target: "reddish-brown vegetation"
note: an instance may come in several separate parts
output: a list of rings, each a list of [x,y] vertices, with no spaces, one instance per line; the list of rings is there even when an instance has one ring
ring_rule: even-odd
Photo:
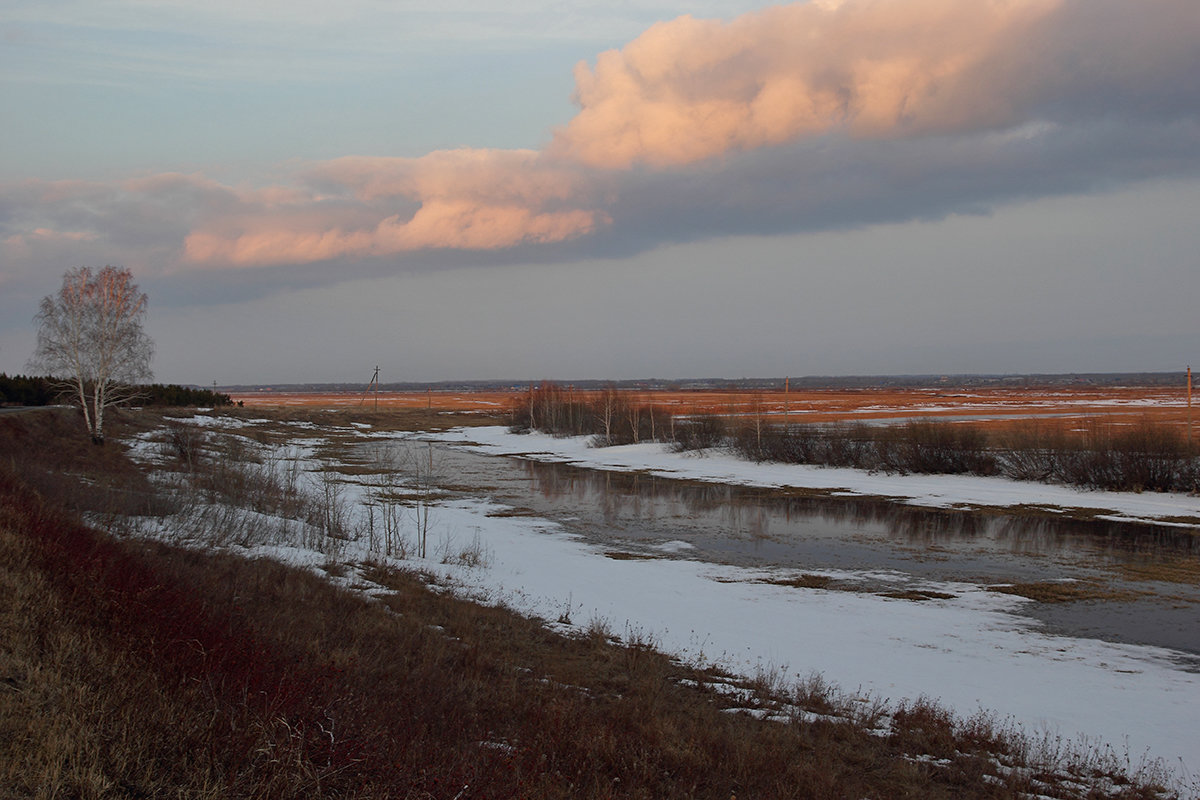
[[[1043,417],[1058,420],[1065,426],[1083,419],[1101,419],[1119,424],[1146,420],[1183,425],[1188,417],[1186,389],[1179,387],[1051,387],[945,389],[919,388],[838,389],[747,392],[739,391],[654,391],[620,390],[639,406],[654,406],[671,415],[711,414],[760,416],[772,422],[843,422],[915,418],[951,420],[981,416],[980,425],[997,426],[1013,425],[1013,418]],[[383,392],[378,395],[379,409],[431,409],[501,414],[528,401],[527,391],[502,392]],[[258,392],[232,395],[249,407],[326,409],[343,408],[373,409],[376,398],[374,394]],[[569,390],[579,402],[594,400],[600,390]],[[1200,404],[1193,410],[1200,429]]]

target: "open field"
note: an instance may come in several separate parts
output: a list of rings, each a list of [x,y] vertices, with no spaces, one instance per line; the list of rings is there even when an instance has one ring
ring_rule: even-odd
[[[859,641],[935,665],[948,658],[925,640],[961,617],[950,640],[974,639],[982,621],[1020,601],[1007,595],[930,582],[918,596],[835,591],[769,574],[660,558],[614,559],[543,520],[503,514],[506,508],[449,485],[427,495],[404,462],[377,458],[408,440],[425,452],[427,442],[396,429],[427,418],[421,413],[306,415],[294,410],[227,416],[122,412],[104,449],[87,444],[65,411],[0,419],[0,575],[11,588],[0,603],[1,677],[0,796],[335,797],[810,797],[1165,798],[1182,796],[1165,764],[1129,753],[1032,734],[970,702],[958,714],[896,688],[891,703],[839,667],[803,680],[770,663],[740,676],[656,653],[657,645],[676,653],[662,618],[637,616],[665,606],[636,596],[634,587],[675,591],[710,623],[721,617],[760,629],[769,652],[779,641],[817,642],[826,623],[801,636],[790,626],[832,604],[839,619],[879,620],[883,628]],[[1109,713],[1125,727],[1154,704],[1155,731],[1169,731],[1176,671],[1155,657],[1101,647],[1103,663],[1081,668],[1138,700],[1128,712]],[[416,554],[410,505],[436,495],[430,557]],[[1008,647],[1028,674],[1023,691],[1047,683],[1036,655]],[[401,545],[377,536],[391,508],[402,515]],[[604,589],[637,608],[602,613]],[[716,654],[742,650],[709,637],[699,644]],[[843,694],[825,681],[847,680],[859,690]],[[846,647],[804,647],[804,653],[844,653]],[[743,592],[757,613],[747,616],[735,602]],[[1091,648],[1076,652],[1072,662],[1092,662]],[[892,672],[920,676],[933,670],[916,667]],[[539,614],[529,603],[552,603]]]
[[[704,414],[759,415],[771,421],[800,423],[905,420],[914,418],[951,421],[968,420],[991,425],[1034,418],[1051,418],[1063,421],[1098,420],[1118,424],[1131,424],[1145,420],[1186,426],[1189,417],[1187,391],[1182,387],[1070,387],[1018,388],[809,390],[784,392],[666,391],[629,392],[639,404],[654,405],[678,415]],[[346,393],[290,393],[262,391],[232,395],[249,407],[273,408],[346,409],[424,409],[491,414],[502,413],[522,403],[528,396],[525,392],[382,392],[378,394]],[[581,401],[597,393],[565,388]]]
[[[234,402],[242,402],[248,407],[271,408],[326,409],[343,409],[359,411],[407,409],[412,410],[429,409],[445,411],[504,413],[520,395],[514,392],[382,392],[378,393],[344,392],[292,392],[262,391],[230,394]]]

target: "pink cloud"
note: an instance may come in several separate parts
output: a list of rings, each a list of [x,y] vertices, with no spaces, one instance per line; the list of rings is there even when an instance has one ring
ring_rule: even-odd
[[[1166,84],[1179,81],[1195,64],[1200,19],[1191,0],[828,0],[772,7],[727,21],[683,17],[655,25],[622,49],[601,53],[593,67],[581,62],[575,69],[578,114],[556,134],[550,152],[592,167],[623,170],[637,164],[666,168],[833,132],[867,140],[982,131],[1030,122],[1047,106],[1091,101],[1102,106],[1137,105],[1139,95],[1153,95],[1161,107]]]
[[[978,84],[978,68],[999,51],[1009,49],[1060,5],[1060,0],[1013,0],[1009,2],[962,2],[958,0],[850,0],[771,7],[727,22],[684,17],[655,25],[623,49],[602,52],[593,68],[582,62],[576,68],[576,98],[581,110],[555,137],[552,152],[600,168],[627,168],[638,162],[663,168],[691,163],[732,151],[752,149],[838,129],[863,137],[893,136],[1000,124],[1011,116],[1005,102]]]
[[[480,200],[539,204],[551,200],[569,200],[585,184],[579,171],[569,165],[549,163],[537,150],[463,149],[435,151],[419,158],[344,157],[323,163],[310,172],[311,177],[352,190],[359,199],[367,202],[396,197],[419,199],[475,198]]]
[[[266,214],[238,215],[217,220],[187,235],[185,257],[192,262],[218,262],[248,266],[290,262],[312,262],[342,256],[381,256],[428,249],[496,250],[526,243],[565,241],[591,232],[608,220],[603,212],[580,205],[591,190],[577,170],[549,164],[535,151],[462,149],[435,152],[418,159],[349,157],[318,164],[307,177],[322,190],[296,202],[292,197]]]

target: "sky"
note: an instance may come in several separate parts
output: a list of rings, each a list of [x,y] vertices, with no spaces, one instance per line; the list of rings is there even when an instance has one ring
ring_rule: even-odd
[[[1193,0],[826,0],[771,6],[736,0],[598,2],[361,0],[7,0],[0,18],[0,372],[23,373],[35,346],[37,305],[76,266],[123,265],[150,297],[145,329],[156,343],[155,380],[199,384],[369,381],[377,364],[381,381],[1163,371],[1200,363],[1200,80],[1200,6]]]

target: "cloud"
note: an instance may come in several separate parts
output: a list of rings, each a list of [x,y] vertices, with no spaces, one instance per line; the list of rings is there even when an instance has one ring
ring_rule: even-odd
[[[339,263],[320,273],[327,282],[352,273],[354,263],[441,263],[439,254],[456,253],[464,260],[559,259],[635,252],[667,243],[728,234],[808,231],[983,211],[1007,200],[1081,191],[1159,176],[1195,174],[1200,164],[1200,19],[1192,0],[828,0],[767,8],[726,21],[684,17],[654,25],[628,45],[575,68],[578,113],[539,150],[460,149],[436,151],[418,158],[348,157],[307,165],[273,187],[226,185],[197,174],[152,175],[114,183],[27,181],[0,192],[0,245],[10,265],[56,258],[89,264],[88,251],[159,275],[225,268],[268,268],[279,286],[284,266],[315,281],[303,264]]]
[[[849,0],[773,7],[726,22],[685,17],[655,25],[623,49],[601,53],[593,67],[581,62],[575,71],[578,113],[555,137],[551,152],[595,167],[625,169],[638,164],[671,167],[833,132],[855,138],[888,139],[1007,128],[1041,118],[1129,110],[1150,113],[1168,111],[1200,98],[1195,81],[1185,78],[1197,66],[1200,25],[1192,0]]]
[[[317,261],[338,257],[375,257],[432,249],[495,250],[527,243],[560,242],[588,234],[607,221],[607,214],[585,204],[594,198],[594,188],[575,170],[545,162],[535,151],[464,149],[435,152],[418,159],[350,157],[319,164],[304,177],[312,191],[249,212],[245,209],[212,220],[186,237],[185,256],[190,262],[214,262],[244,266]]]
[[[955,214],[989,214],[1001,204],[1071,193],[1087,193],[1154,178],[1196,175],[1199,166],[1200,120],[1163,126],[1110,121],[1075,127],[1039,123],[1008,130],[875,141],[829,136],[728,156],[718,169],[631,172],[613,206],[613,224],[588,241],[592,251],[618,258],[665,244],[734,235],[768,235],[853,229],[912,220],[933,221]],[[797,253],[797,265],[805,263],[803,253]]]

